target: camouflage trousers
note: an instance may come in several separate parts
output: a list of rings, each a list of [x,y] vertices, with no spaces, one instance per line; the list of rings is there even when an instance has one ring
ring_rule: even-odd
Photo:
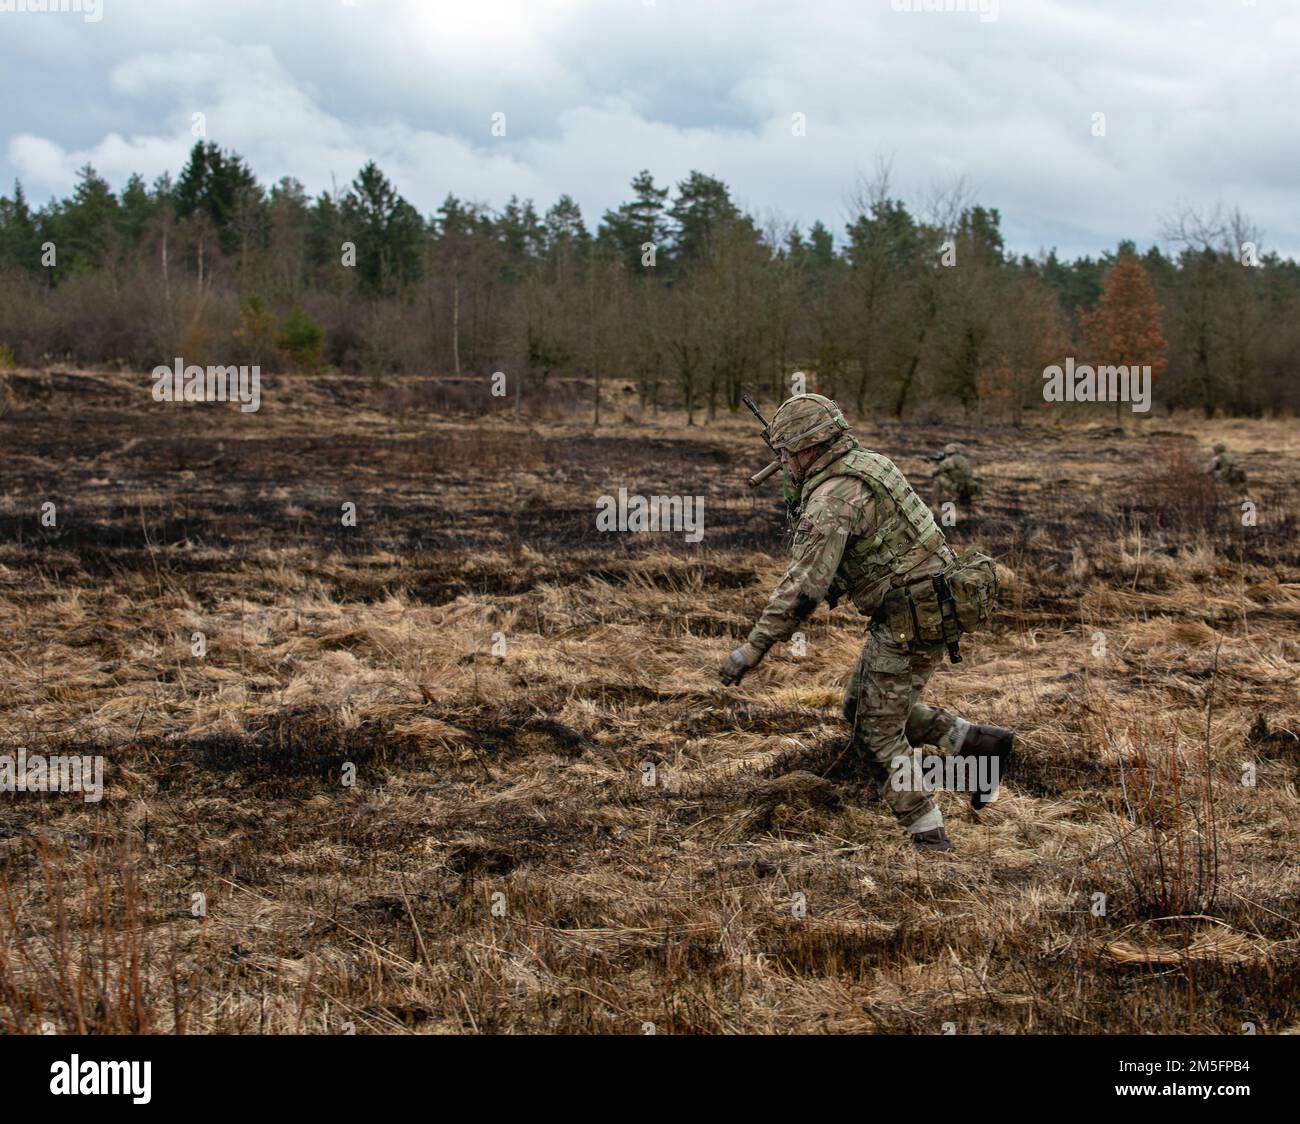
[[[931,793],[917,790],[915,784],[893,784],[894,772],[913,769],[916,747],[926,745],[939,746],[959,717],[948,710],[918,703],[919,696],[945,654],[943,644],[909,646],[894,641],[887,632],[873,626],[843,696],[844,718],[854,725],[852,747],[855,753],[868,757],[885,772],[880,794],[901,825],[907,828],[935,809]]]

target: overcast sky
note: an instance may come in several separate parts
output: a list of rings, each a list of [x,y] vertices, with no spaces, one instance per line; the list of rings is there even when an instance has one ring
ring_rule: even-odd
[[[87,160],[119,188],[130,172],[176,174],[193,142],[192,114],[205,113],[208,138],[241,152],[264,183],[295,175],[313,192],[348,181],[372,157],[416,206],[430,214],[449,192],[499,207],[515,192],[544,208],[568,191],[594,230],[602,212],[626,198],[630,177],[647,166],[661,184],[680,181],[693,167],[721,177],[750,212],[807,225],[821,217],[839,236],[855,179],[889,158],[897,195],[916,201],[932,186],[964,175],[981,203],[1001,209],[1008,247],[1028,254],[1054,245],[1066,257],[1110,249],[1122,238],[1158,243],[1161,219],[1183,205],[1239,204],[1263,231],[1263,247],[1300,258],[1300,3],[1295,0],[964,0],[971,11],[899,11],[950,0],[442,0],[102,0],[101,20],[70,13],[0,12],[0,184],[20,178],[34,202],[66,193]],[[505,136],[491,133],[496,113],[504,114]],[[1105,136],[1094,136],[1097,113],[1104,113]],[[0,0],[1,9],[36,0]]]

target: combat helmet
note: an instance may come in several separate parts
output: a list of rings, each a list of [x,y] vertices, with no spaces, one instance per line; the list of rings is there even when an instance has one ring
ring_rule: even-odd
[[[1227,445],[1223,442],[1218,442],[1213,447],[1213,451],[1217,454],[1221,454],[1227,451]]]
[[[943,446],[942,453],[947,456],[963,455],[963,449],[959,444],[953,443],[949,443]]]
[[[795,453],[832,440],[850,428],[837,403],[819,394],[807,393],[792,397],[784,402],[773,417],[770,427],[769,436],[773,449]]]

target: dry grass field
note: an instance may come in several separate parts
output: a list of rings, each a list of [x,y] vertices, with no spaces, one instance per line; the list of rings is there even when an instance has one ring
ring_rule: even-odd
[[[870,771],[848,754],[838,702],[866,623],[847,605],[811,617],[804,656],[783,645],[736,690],[718,685],[716,660],[746,632],[782,568],[783,520],[776,487],[754,496],[744,482],[766,457],[745,417],[697,427],[610,410],[603,426],[440,418],[419,380],[265,380],[260,411],[152,403],[145,376],[21,371],[0,377],[0,753],[98,753],[106,763],[102,802],[73,794],[0,793],[0,1032],[469,1033],[945,1033],[1284,1033],[1300,1028],[1300,543],[1294,511],[1300,432],[1294,421],[1166,419],[1000,428],[862,425],[857,434],[916,478],[945,439],[967,444],[986,493],[950,537],[979,545],[1017,574],[991,631],[964,643],[965,661],[936,674],[926,698],[1019,731],[1019,758],[999,802],[977,816],[958,793],[940,795],[956,854],[915,854],[878,800]],[[595,499],[618,491],[705,496],[705,537],[597,532]],[[1256,527],[1201,475],[1211,442],[1225,438],[1251,475]]]

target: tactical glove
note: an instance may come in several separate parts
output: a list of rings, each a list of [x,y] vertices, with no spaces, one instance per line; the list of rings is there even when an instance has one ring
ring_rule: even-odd
[[[764,652],[748,641],[741,646],[731,651],[723,660],[719,669],[719,676],[724,685],[729,686],[739,684],[746,672],[757,666],[764,656]]]

